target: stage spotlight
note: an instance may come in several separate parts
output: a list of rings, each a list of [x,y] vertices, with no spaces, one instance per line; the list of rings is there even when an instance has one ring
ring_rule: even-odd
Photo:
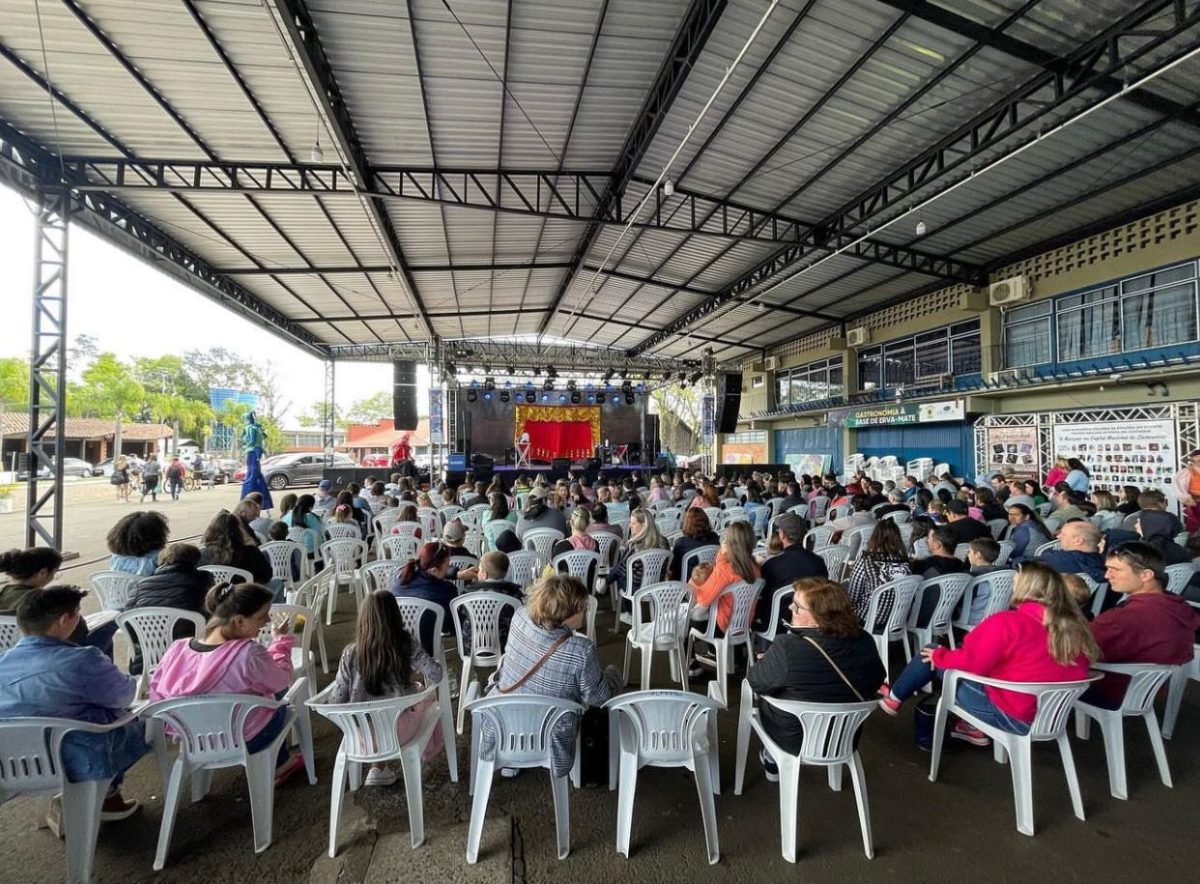
[[[645,383],[638,383],[635,388],[636,392],[641,393],[645,392]]]
[[[582,402],[582,394],[578,391],[572,391],[570,395],[570,399],[571,403],[577,405]]]
[[[546,379],[543,384],[543,390],[548,392],[554,390],[554,382],[550,379]]]
[[[572,392],[576,390],[577,386],[575,379],[570,379],[567,383],[567,390]]]
[[[552,365],[546,367],[547,376],[551,378],[557,378],[558,374],[556,368]]]
[[[468,403],[476,403],[478,395],[476,389],[469,389],[467,392],[467,399]]]
[[[626,405],[633,405],[635,402],[635,398],[634,394],[630,392],[626,392],[624,396]]]
[[[490,391],[485,391],[483,395],[484,402],[491,402],[493,398],[493,393]]]
[[[510,395],[509,391],[505,390],[500,392],[500,402],[506,404],[510,402]]]
[[[607,398],[605,393],[600,392],[595,395],[595,402],[601,405],[605,404]]]
[[[597,396],[594,394],[589,394],[588,399],[589,404],[595,404],[597,401]]]
[[[543,393],[541,399],[542,403],[549,402],[550,398],[550,397],[549,393]]]
[[[525,402],[528,404],[534,404],[537,398],[536,393],[532,390],[527,390],[525,394]]]
[[[486,377],[484,381],[484,389],[489,391],[494,390],[496,386],[495,379],[492,377]]]
[[[567,397],[566,393],[560,393],[559,396],[559,401],[561,402],[565,402],[567,401]]]

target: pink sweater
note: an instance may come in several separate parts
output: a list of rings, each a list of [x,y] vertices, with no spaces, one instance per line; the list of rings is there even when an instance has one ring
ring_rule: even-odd
[[[195,651],[190,646],[191,639],[181,639],[171,645],[151,678],[150,697],[152,701],[163,699],[204,694],[233,693],[248,694],[272,698],[289,687],[292,674],[291,652],[295,639],[291,634],[274,637],[269,649],[250,639],[229,640],[210,651]],[[246,738],[254,737],[274,715],[271,709],[256,709],[248,715],[245,730]]]
[[[961,648],[953,651],[942,646],[935,650],[932,659],[938,669],[953,669],[1001,680],[1032,683],[1076,681],[1088,677],[1088,660],[1083,655],[1073,664],[1065,666],[1059,664],[1050,656],[1047,631],[1043,624],[1044,607],[1036,602],[1023,602],[1015,609],[994,614],[983,621],[964,638]],[[1032,695],[985,686],[986,694],[1000,710],[1024,722],[1032,722],[1036,713],[1036,700]]]

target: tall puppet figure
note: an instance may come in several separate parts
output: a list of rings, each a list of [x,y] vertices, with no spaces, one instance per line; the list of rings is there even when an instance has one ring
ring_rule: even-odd
[[[262,425],[258,422],[254,413],[250,411],[245,418],[245,426],[242,432],[241,441],[246,453],[246,475],[242,489],[242,498],[257,490],[263,497],[263,509],[273,509],[273,504],[270,492],[261,468],[261,461],[264,449],[265,436]]]

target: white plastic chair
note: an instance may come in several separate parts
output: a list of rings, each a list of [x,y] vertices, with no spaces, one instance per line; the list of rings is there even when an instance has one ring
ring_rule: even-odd
[[[443,526],[454,520],[464,511],[462,507],[457,505],[447,505],[438,509],[437,512]]]
[[[881,520],[890,520],[894,522],[898,525],[906,524],[910,522],[912,517],[911,512],[900,510],[895,510],[884,515]]]
[[[783,859],[794,864],[796,860],[796,835],[800,769],[804,765],[827,767],[830,789],[841,790],[841,765],[849,768],[856,799],[865,855],[873,859],[873,842],[864,769],[854,741],[861,725],[877,706],[876,701],[844,703],[821,703],[789,701],[768,697],[757,698],[798,719],[803,729],[803,740],[798,756],[785,752],[765,731],[748,681],[742,681],[736,753],[735,796],[742,793],[751,732],[756,734],[779,769],[781,845]]]
[[[1039,557],[1044,553],[1052,550],[1056,550],[1060,549],[1060,542],[1057,540],[1052,540],[1041,544],[1036,547],[1033,556],[1035,559]]]
[[[508,554],[509,562],[509,567],[506,579],[510,582],[514,583],[526,590],[536,580],[538,573],[538,565],[536,553],[526,550],[521,550]]]
[[[264,648],[269,648],[275,637],[273,620],[285,615],[292,620],[294,642],[291,654],[293,673],[293,682],[300,677],[308,677],[310,687],[316,685],[316,675],[315,660],[312,648],[313,639],[319,626],[319,615],[315,610],[303,605],[283,603],[273,603],[270,609],[271,619],[258,631],[257,640]],[[296,634],[295,627],[300,623],[300,630]]]
[[[608,570],[616,560],[616,552],[619,547],[620,541],[615,535],[605,531],[599,531],[592,535],[596,541],[599,553],[601,557],[600,570],[601,574],[606,574]]]
[[[373,532],[377,539],[389,535],[391,527],[396,523],[398,515],[398,509],[393,508],[384,510],[372,518],[371,523],[373,528]]]
[[[998,542],[999,548],[999,552],[994,564],[999,567],[1003,568],[1007,566],[1014,547],[1013,541],[1003,540]]]
[[[514,615],[521,605],[516,599],[502,593],[481,591],[468,593],[451,600],[450,607],[454,623],[458,655],[463,663],[460,684],[460,701],[457,720],[457,733],[463,733],[466,706],[479,694],[479,685],[472,677],[472,669],[495,669],[499,666],[503,651],[500,634],[500,620],[502,612],[508,609]],[[471,647],[469,651],[465,648],[462,623],[464,614],[470,623]]]
[[[335,572],[331,569],[323,569],[306,580],[287,596],[289,604],[304,606],[312,610],[315,615],[313,626],[321,661],[322,671],[327,674],[329,670],[323,623],[320,613],[329,593],[333,592]]]
[[[957,616],[953,621],[953,626],[966,632],[971,631],[978,623],[971,623],[971,610],[975,596],[985,586],[988,590],[986,606],[979,622],[991,615],[1007,609],[1011,606],[1011,600],[1016,572],[1012,570],[1001,570],[973,577],[964,589],[961,607]],[[953,630],[950,634],[952,648],[954,644]]]
[[[807,509],[807,517],[811,523],[821,525],[827,521],[827,516],[830,500],[825,495],[820,495],[808,502]]]
[[[1002,536],[1009,526],[1007,519],[993,519],[987,521],[987,525],[992,535],[993,539],[999,541]]]
[[[633,594],[639,587],[666,581],[671,555],[669,551],[660,549],[646,549],[633,554],[626,561],[626,569],[625,590],[619,593],[620,599],[632,603]],[[611,587],[610,597],[615,615],[612,632],[617,633],[620,623],[632,624],[632,615],[621,611],[617,585],[614,581]]]
[[[109,611],[122,611],[130,603],[140,577],[124,571],[104,570],[90,575],[89,580],[92,588],[96,593],[102,609]]]
[[[451,780],[458,782],[457,748],[453,736],[455,732],[449,681],[449,676],[444,645],[441,638],[444,612],[441,606],[419,598],[399,597],[397,602],[405,628],[415,643],[419,641],[421,619],[426,615],[433,617],[433,657],[442,669],[443,675],[437,686],[444,747]]]
[[[302,544],[286,540],[281,541],[272,541],[261,545],[260,549],[267,557],[271,565],[273,577],[282,581],[287,591],[295,590],[296,581],[293,575],[292,566],[293,562],[299,563],[302,580],[306,570],[307,556]]]
[[[1112,797],[1123,800],[1128,798],[1123,725],[1125,717],[1141,717],[1145,723],[1163,784],[1170,789],[1173,785],[1158,720],[1154,708],[1154,700],[1160,688],[1176,675],[1182,667],[1175,665],[1094,663],[1091,669],[1105,673],[1115,673],[1128,676],[1130,680],[1119,710],[1110,710],[1090,704],[1081,699],[1075,703],[1076,734],[1079,739],[1088,739],[1090,719],[1095,719],[1100,725],[1103,735]]]
[[[404,537],[418,539],[418,533],[422,538],[429,537],[428,533],[424,529],[425,527],[423,523],[418,521],[394,521],[390,527],[388,535],[394,537]]]
[[[680,581],[670,581],[645,585],[634,594],[632,600],[632,624],[627,636],[624,658],[623,672],[624,682],[628,683],[632,651],[636,649],[640,652],[641,674],[641,691],[649,690],[653,655],[654,651],[666,651],[669,657],[672,680],[678,680],[684,691],[688,690],[686,659],[684,655],[685,638],[688,626],[690,592],[687,583]],[[644,606],[648,607],[649,618],[644,617]]]
[[[307,702],[308,707],[329,720],[342,731],[343,735],[336,754],[332,780],[328,853],[331,858],[337,855],[337,834],[347,783],[352,792],[359,789],[362,765],[381,764],[394,759],[401,760],[409,818],[412,848],[420,846],[424,840],[422,777],[422,754],[439,720],[439,708],[434,696],[438,686],[429,686],[418,693],[359,703],[332,704],[325,702],[334,685],[330,686]],[[398,724],[403,715],[425,701],[432,701],[422,714],[421,722],[409,740],[402,742],[398,739]]]
[[[332,569],[334,573],[334,581],[328,596],[325,623],[330,626],[337,607],[337,598],[339,587],[345,583],[358,599],[361,595],[361,577],[358,568],[367,556],[367,545],[364,540],[347,538],[328,541],[320,549],[327,569]]]
[[[471,555],[451,555],[448,560],[448,568],[453,570],[457,575],[457,571],[478,567],[478,559]],[[461,593],[467,581],[457,577],[454,582]]]
[[[491,696],[474,700],[469,707],[472,717],[471,788],[473,799],[465,857],[470,865],[476,862],[486,809],[495,768],[546,768],[550,773],[556,821],[556,837],[559,860],[565,859],[570,850],[568,790],[568,776],[554,776],[552,756],[552,736],[556,726],[567,715],[581,715],[584,707],[569,700],[526,694],[514,694],[506,696]],[[491,734],[488,751],[484,752],[481,734],[485,726]],[[571,776],[578,782],[579,749],[576,745],[575,766]]]
[[[872,593],[865,622],[867,630],[874,640],[885,669],[886,680],[890,682],[889,646],[892,641],[902,641],[906,660],[911,659],[912,654],[908,641],[907,623],[914,599],[922,583],[922,578],[915,576],[905,576],[879,585]],[[892,592],[893,601],[891,610],[883,624],[879,623],[879,613],[884,593]]]
[[[689,579],[693,567],[701,562],[713,564],[720,550],[719,544],[709,544],[692,549],[682,557],[679,579],[685,581]]]
[[[115,618],[119,630],[129,629],[134,635],[141,652],[142,671],[137,677],[137,697],[142,697],[163,656],[174,642],[173,633],[175,625],[180,622],[192,622],[196,637],[204,638],[205,617],[196,612],[168,607],[147,607],[133,609],[120,614]]]
[[[997,680],[955,670],[943,672],[943,686],[934,721],[930,781],[936,783],[948,714],[953,714],[992,737],[995,759],[1002,763],[1007,755],[1012,772],[1017,830],[1032,837],[1034,830],[1031,753],[1032,743],[1054,741],[1058,744],[1075,814],[1078,819],[1085,820],[1083,804],[1072,753],[1066,731],[1070,713],[1078,698],[1099,675],[1080,681],[1041,683],[1025,683]],[[956,691],[960,679],[1033,696],[1037,702],[1037,710],[1028,734],[1022,735],[1002,730],[978,718],[956,703]]]
[[[402,564],[416,557],[419,549],[420,542],[416,537],[400,535],[390,535],[379,539],[379,552],[383,559],[394,560]]]
[[[506,519],[484,519],[481,524],[481,530],[488,549],[495,549],[498,537],[505,531],[514,528],[514,524]]]
[[[335,522],[331,521],[324,525],[323,534],[326,542],[338,540],[362,540],[363,538],[361,530],[356,522]]]
[[[721,521],[723,517],[723,510],[719,507],[711,507],[707,506],[702,508],[708,518],[710,525],[714,531],[719,531],[721,527]]]
[[[911,606],[907,629],[914,637],[912,647],[918,649],[934,642],[939,637],[946,634],[949,638],[951,647],[956,647],[951,624],[953,614],[963,597],[967,587],[973,580],[970,574],[946,574],[926,579],[922,582]],[[928,621],[924,626],[918,625],[919,614],[924,594],[936,587],[939,592],[938,600]]]
[[[1196,569],[1191,562],[1165,566],[1167,580],[1165,590],[1176,595],[1181,595],[1196,573]]]
[[[166,757],[165,737],[162,726],[169,727],[181,750],[171,768],[163,803],[162,820],[153,867],[158,872],[164,867],[181,797],[183,778],[190,777],[193,802],[200,800],[208,791],[213,770],[240,766],[245,768],[251,807],[255,853],[262,853],[272,842],[275,768],[279,749],[295,722],[296,711],[292,704],[293,696],[307,696],[307,679],[298,679],[282,701],[244,694],[213,694],[171,698],[149,704],[141,710],[141,716],[158,724],[154,738],[156,754],[162,767]],[[275,710],[288,706],[284,727],[269,745],[252,754],[246,750],[245,724],[250,713],[259,709]],[[312,758],[312,745],[300,749],[307,758]]]
[[[1189,680],[1200,682],[1200,644],[1195,644],[1193,651],[1193,660],[1188,664],[1181,666],[1171,680],[1163,715],[1162,734],[1165,739],[1171,739],[1182,701]],[[1195,607],[1200,608],[1200,604],[1190,603]]]
[[[480,513],[471,509],[466,509],[455,515],[455,519],[461,523],[464,528],[478,530],[480,526]],[[489,508],[485,505],[485,511]]]
[[[772,643],[778,634],[782,621],[791,619],[784,616],[785,604],[789,604],[794,595],[794,586],[789,584],[778,588],[773,591],[769,621],[765,629],[754,633],[755,636],[768,643]]]
[[[723,706],[727,706],[726,684],[729,672],[733,669],[734,649],[737,644],[743,644],[746,650],[748,668],[753,665],[754,654],[752,640],[751,624],[759,594],[765,582],[760,578],[752,583],[738,582],[724,588],[711,605],[709,618],[704,630],[694,628],[690,630],[688,639],[687,658],[692,659],[696,641],[713,647],[717,672],[716,677],[708,686],[709,695]],[[726,594],[733,597],[733,609],[724,635],[716,636],[717,619],[721,600]]]
[[[15,616],[0,615],[0,652],[10,649],[19,641],[22,636],[17,620]]]
[[[554,556],[550,564],[556,573],[565,573],[578,579],[590,591],[594,587],[601,562],[601,557],[598,551],[582,550],[574,550]]]
[[[434,540],[439,537],[441,532],[441,519],[436,509],[425,507],[419,507],[417,510],[417,518],[422,530],[422,537],[428,541]]]
[[[731,506],[721,511],[720,522],[720,530],[735,522],[751,522],[749,514],[745,508],[740,506]]]
[[[970,549],[969,543],[960,543],[955,545],[953,552],[953,557],[963,562],[967,562]]]
[[[231,566],[214,564],[199,566],[198,570],[206,571],[213,574],[216,583],[229,582],[241,582],[250,583],[254,582],[253,574],[247,570]]]
[[[564,535],[556,529],[546,528],[527,529],[522,539],[523,550],[534,552],[538,560],[537,568],[539,572],[551,561],[553,545],[564,539]]]
[[[803,539],[802,544],[806,549],[813,550],[831,545],[834,529],[827,526],[821,526],[812,529],[807,532]]]
[[[840,544],[818,547],[812,551],[824,561],[829,579],[835,582],[840,582],[844,573],[847,562],[851,555],[850,547]]]
[[[847,547],[849,560],[856,559],[859,553],[875,530],[875,525],[865,525],[852,528],[844,532],[839,544]]]
[[[666,534],[679,530],[682,520],[680,513],[676,510],[670,509],[665,509],[658,512],[655,516],[656,525],[661,534]]]
[[[111,778],[73,783],[67,777],[60,752],[63,737],[70,732],[101,734],[122,728],[135,720],[134,716],[126,715],[109,724],[101,725],[74,720],[45,717],[19,717],[0,720],[0,803],[24,795],[61,793],[62,824],[66,842],[66,879],[69,884],[88,884],[92,881],[95,849],[101,821],[101,809],[111,783]],[[15,880],[23,876],[15,866],[9,868]]]
[[[714,794],[719,789],[718,748],[716,733],[718,705],[715,701],[686,691],[651,691],[644,689],[609,700],[605,705],[610,714],[610,768],[619,761],[619,782],[616,845],[618,854],[629,857],[635,792],[638,772],[642,767],[683,768],[694,773],[700,804],[709,865],[719,862],[719,846]]]

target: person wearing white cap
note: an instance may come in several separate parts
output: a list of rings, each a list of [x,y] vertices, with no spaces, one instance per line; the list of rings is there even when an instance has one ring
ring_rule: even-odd
[[[562,512],[549,506],[547,500],[548,490],[543,486],[537,486],[530,493],[526,508],[520,515],[515,530],[518,538],[523,539],[525,532],[534,528],[552,528],[559,531],[565,537],[568,532],[566,520]]]

